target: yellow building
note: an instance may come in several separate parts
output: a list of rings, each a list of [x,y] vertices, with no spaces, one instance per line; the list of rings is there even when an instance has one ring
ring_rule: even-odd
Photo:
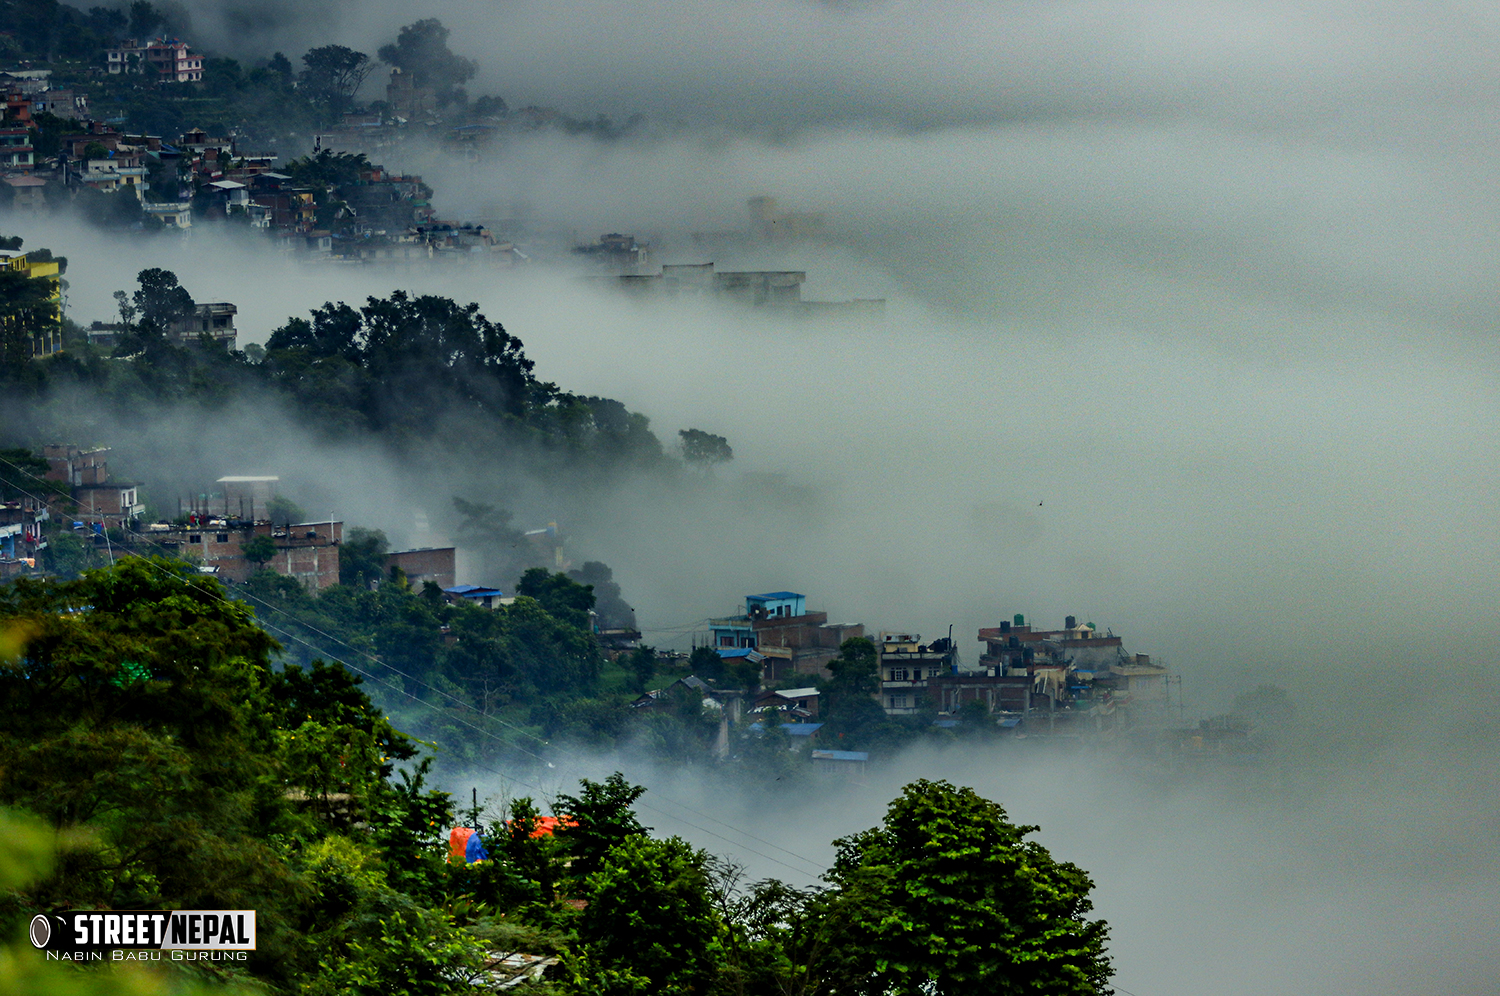
[[[62,306],[61,277],[61,266],[56,260],[32,261],[24,251],[0,250],[0,267],[25,274],[28,278],[46,280],[50,288],[50,307],[44,311],[35,311],[30,314],[0,318],[6,325],[15,324],[20,326],[22,331],[29,331],[31,339],[31,356],[36,357],[48,356],[62,349],[61,330]]]

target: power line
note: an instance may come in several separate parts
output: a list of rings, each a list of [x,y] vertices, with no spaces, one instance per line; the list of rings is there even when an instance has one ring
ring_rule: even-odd
[[[465,708],[470,708],[469,704],[456,696],[419,679],[299,619],[290,612],[246,591],[235,593],[274,612],[281,612],[296,624],[393,672],[401,677],[448,699]],[[411,693],[405,689],[316,646],[295,633],[261,618],[262,625],[368,679],[437,712],[443,712],[439,707]],[[827,869],[820,863],[694,808],[658,791],[658,797],[692,814],[810,865],[820,873]],[[642,807],[684,824],[741,849],[757,855],[800,874],[808,873],[740,842],[731,840],[705,827],[643,803]],[[541,763],[553,766],[544,758],[452,713],[443,713],[451,720]],[[576,765],[579,756],[497,716],[480,715],[563,755],[571,755]],[[130,535],[168,554],[173,553],[163,545],[133,530],[125,530]],[[140,558],[143,563],[167,577],[187,581],[146,558]],[[35,480],[44,480],[0,456],[0,462]],[[228,604],[230,600],[212,591],[201,589],[211,597]],[[505,777],[504,773],[476,762],[475,766]],[[38,501],[42,500],[18,487],[18,491]]]
[[[295,634],[262,620],[262,624],[268,628],[284,634],[287,638],[299,643],[316,652],[322,653],[335,662],[358,674],[369,678],[422,706],[438,711],[438,707],[414,695],[402,688],[346,661],[332,654],[328,654]],[[655,812],[662,816],[673,819],[699,830],[734,847],[753,853],[798,874],[807,874],[806,869],[797,868],[740,842],[732,840],[718,833],[662,811],[646,803],[640,803],[641,808]],[[729,828],[735,832],[793,856],[811,865],[820,872],[826,869],[821,864],[773,844],[747,832],[701,813],[681,803],[668,799],[674,804]],[[452,714],[443,714],[483,736],[488,737],[500,743],[551,767],[551,763],[540,756],[516,745],[509,743],[495,734]],[[185,580],[149,560],[143,559],[141,561],[169,577]],[[474,766],[493,773],[503,778],[514,777],[482,763],[472,762]],[[228,604],[230,600],[208,590],[210,596]],[[517,727],[511,727],[525,734],[539,740],[527,732]],[[535,781],[539,790],[546,791],[539,781]],[[664,798],[668,798],[662,793],[658,793]],[[399,670],[391,668],[401,674]]]

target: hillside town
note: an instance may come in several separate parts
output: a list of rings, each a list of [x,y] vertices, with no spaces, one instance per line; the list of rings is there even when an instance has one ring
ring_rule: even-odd
[[[925,641],[920,633],[833,620],[800,592],[777,591],[747,595],[736,614],[706,618],[692,638],[695,652],[662,653],[665,671],[688,669],[707,651],[747,680],[737,683],[683,672],[674,682],[644,691],[628,708],[643,715],[687,695],[721,718],[720,752],[731,751],[731,735],[762,736],[772,727],[825,771],[866,764],[868,751],[843,751],[821,741],[820,700],[851,642],[868,642],[874,653],[868,695],[888,717],[925,721],[942,730],[978,721],[1012,737],[1076,737],[1167,726],[1173,718],[1174,675],[1148,654],[1127,652],[1122,637],[1070,614],[1058,628],[1044,628],[1017,613],[977,632],[978,652],[965,655],[951,633]],[[280,497],[278,476],[223,475],[197,496],[177,499],[176,517],[148,522],[140,482],[114,475],[106,448],[50,444],[41,452],[47,471],[28,478],[7,460],[12,497],[0,509],[0,580],[48,575],[48,542],[83,542],[110,561],[133,555],[179,558],[235,589],[264,571],[290,580],[315,595],[341,583],[373,588],[387,583],[427,592],[450,604],[500,612],[515,604],[517,593],[499,586],[496,578],[460,576],[460,548],[448,545],[382,552],[370,574],[352,578],[339,562],[346,535],[342,520],[300,521],[300,511]],[[621,659],[641,649],[642,635],[632,618],[590,609],[587,628],[606,655]],[[553,524],[522,533],[535,563],[560,570],[570,568],[561,531]]]
[[[610,232],[589,240],[513,213],[484,221],[439,216],[433,189],[421,176],[387,168],[369,156],[403,157],[405,142],[436,137],[441,156],[464,162],[510,135],[558,125],[557,117],[534,108],[503,115],[503,103],[478,122],[439,116],[433,86],[413,86],[413,75],[393,66],[379,111],[351,109],[315,128],[305,147],[289,153],[234,127],[217,134],[196,125],[173,135],[134,131],[123,118],[97,115],[90,106],[91,78],[147,78],[166,89],[202,81],[204,60],[179,38],[127,39],[102,52],[105,65],[88,67],[78,81],[53,80],[55,70],[14,67],[0,71],[4,110],[0,125],[0,209],[37,219],[74,208],[119,231],[191,237],[195,226],[242,232],[309,265],[456,265],[514,271],[539,262],[566,268],[599,286],[616,288],[635,296],[710,297],[792,316],[880,321],[885,311],[883,298],[820,302],[801,298],[807,272],[715,269],[714,257],[758,246],[817,239],[827,226],[823,215],[782,210],[773,196],[750,197],[743,229],[696,234],[674,254],[635,235]],[[667,263],[651,273],[650,259],[668,254],[693,260]]]

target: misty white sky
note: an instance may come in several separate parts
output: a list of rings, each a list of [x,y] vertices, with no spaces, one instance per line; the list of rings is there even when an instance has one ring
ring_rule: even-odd
[[[661,644],[678,625],[732,609],[746,592],[794,588],[835,618],[938,635],[951,623],[969,660],[976,628],[1019,611],[1051,624],[1072,613],[1110,627],[1183,674],[1188,718],[1224,710],[1233,694],[1269,680],[1289,688],[1318,731],[1283,784],[1145,785],[1078,758],[1016,773],[1004,756],[908,760],[845,813],[797,801],[762,832],[805,818],[809,851],[873,821],[901,775],[942,773],[989,791],[1097,876],[1133,994],[1494,992],[1497,876],[1484,848],[1500,821],[1493,779],[1500,442],[1497,158],[1500,13],[1481,4],[705,2],[244,4],[194,4],[195,25],[225,49],[348,43],[371,53],[403,24],[430,13],[455,30],[451,47],[483,65],[471,90],[584,115],[646,113],[655,130],[620,145],[546,135],[510,142],[478,164],[457,166],[415,147],[386,165],[427,175],[443,216],[497,220],[516,211],[563,232],[629,231],[652,239],[660,262],[702,259],[689,234],[743,228],[751,195],[828,216],[827,239],[718,258],[721,264],[808,269],[807,298],[888,297],[888,322],[873,329],[786,323],[709,308],[625,304],[543,271],[506,280],[471,271],[305,270],[198,228],[189,242],[120,245],[64,223],[17,225],[18,233],[69,256],[73,318],[107,318],[111,295],[147,264],[174,268],[197,299],[238,302],[243,343],[327,299],[356,301],[400,286],[479,301],[564,388],[620,398],[668,440],[690,425],[728,436],[737,458],[714,485],[669,495],[647,481],[584,497],[550,493],[542,481],[511,496],[523,519],[564,522],[576,558],[605,559]],[[483,479],[483,468],[420,484],[371,456],[312,451],[296,426],[268,413],[236,413],[225,434],[254,427],[256,470],[308,481],[335,467],[351,484],[338,514],[411,541],[413,513]],[[784,487],[744,480],[745,471],[786,475]]]

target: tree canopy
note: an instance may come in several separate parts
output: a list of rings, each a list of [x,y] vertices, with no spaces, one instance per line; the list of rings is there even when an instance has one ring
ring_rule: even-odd
[[[326,45],[309,50],[302,58],[305,68],[299,76],[299,83],[313,99],[327,108],[332,115],[340,115],[349,109],[358,90],[374,67],[368,55],[341,45]]]
[[[733,451],[726,438],[697,429],[679,430],[680,444],[684,460],[690,464],[705,467],[733,460]]]
[[[478,67],[474,61],[459,56],[450,51],[446,43],[451,32],[437,18],[427,18],[402,27],[395,42],[381,47],[377,52],[382,61],[412,75],[415,87],[434,87],[440,106],[462,98],[461,86],[476,75]]]
[[[1011,996],[1087,996],[1107,992],[1112,969],[1105,953],[1106,923],[1089,919],[1091,880],[1078,866],[1054,859],[1044,846],[1024,838],[1040,828],[1012,824],[1001,806],[947,782],[922,780],[909,784],[891,805],[880,827],[836,841],[837,859],[829,878],[840,890],[828,925],[839,992],[947,996],[980,992]]]
[[[768,881],[742,886],[736,869],[677,838],[655,838],[635,814],[645,790],[617,773],[555,797],[551,833],[532,799],[518,798],[480,834],[490,858],[475,864],[445,861],[445,831],[460,820],[448,795],[425,787],[430,768],[342,666],[288,661],[242,601],[180,562],[129,557],[70,582],[19,581],[0,587],[0,833],[35,851],[30,878],[0,869],[0,925],[14,930],[38,908],[252,908],[258,911],[258,947],[249,962],[225,970],[274,994],[408,993],[435,996],[470,992],[485,950],[557,954],[560,962],[546,983],[563,996],[633,993],[823,993],[844,995],[1107,994],[1106,926],[1089,918],[1091,882],[1080,868],[1054,858],[996,804],[946,782],[915,781],[892,803],[881,825],[835,842],[837,858],[821,890]],[[337,587],[322,596],[364,618],[441,611],[458,647],[473,648],[491,633],[501,659],[519,652],[518,632],[549,618],[538,600],[525,596],[503,611],[429,604],[396,582],[371,592]],[[434,654],[441,645],[410,648],[415,628],[374,627],[379,656],[405,667],[401,653]],[[559,670],[554,633],[537,643],[540,683]],[[247,586],[256,606],[272,595],[309,599],[296,583],[266,585]],[[27,810],[46,829],[44,838],[10,819],[3,806]],[[49,841],[67,842],[49,861]]]

